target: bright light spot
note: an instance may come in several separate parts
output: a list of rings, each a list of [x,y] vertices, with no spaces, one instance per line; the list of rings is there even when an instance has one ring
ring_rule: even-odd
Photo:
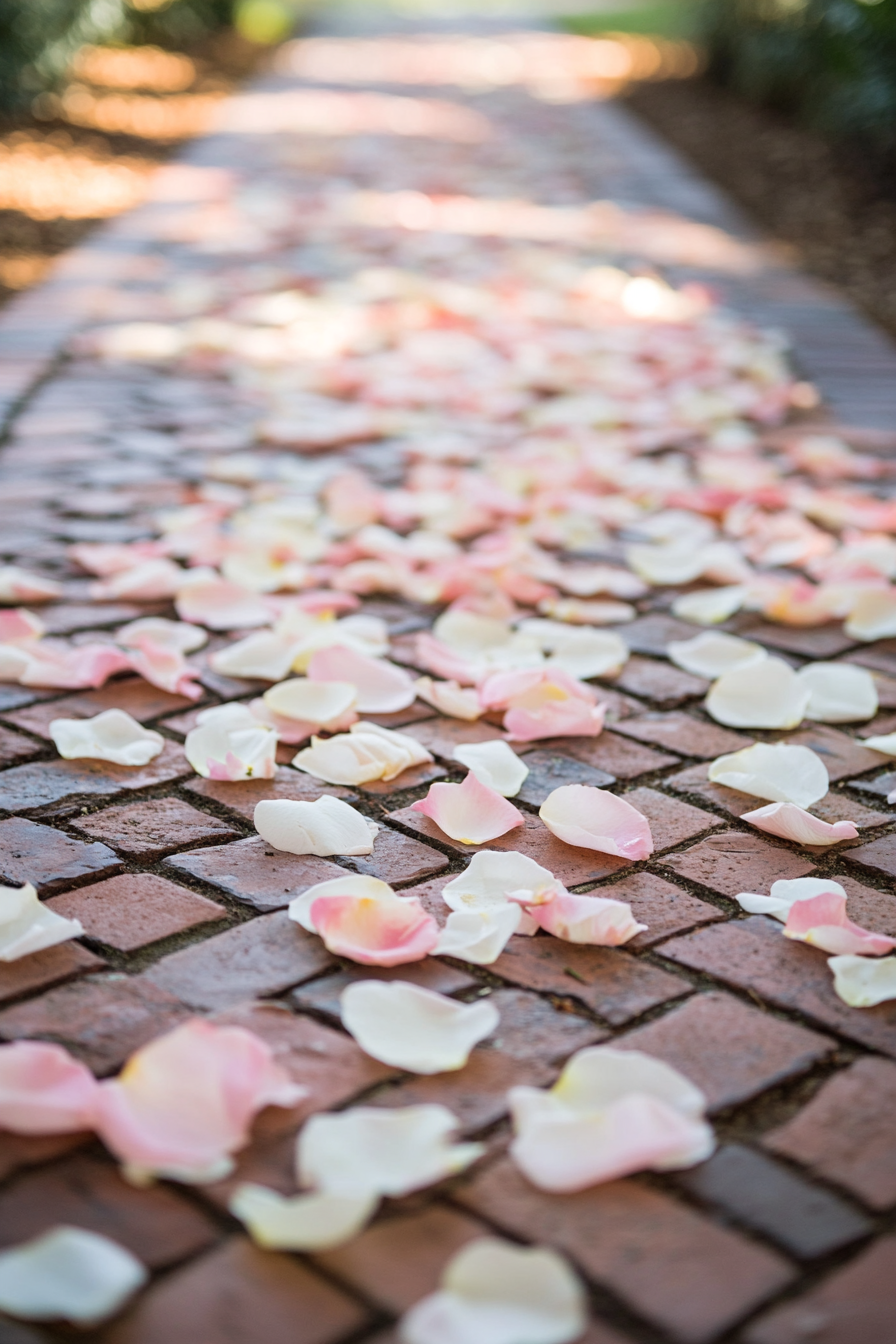
[[[81,48],[73,59],[71,69],[73,74],[93,85],[122,90],[144,89],[159,92],[179,92],[189,88],[197,74],[195,64],[186,56],[168,52],[152,46],[120,49],[86,46]]]
[[[290,33],[295,21],[295,11],[291,5],[280,0],[240,0],[234,15],[234,24],[240,34],[248,40],[261,45],[272,45],[280,41]]]

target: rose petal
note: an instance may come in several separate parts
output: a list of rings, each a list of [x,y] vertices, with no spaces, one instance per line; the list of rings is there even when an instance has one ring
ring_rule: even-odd
[[[759,645],[722,632],[706,631],[689,640],[669,642],[667,654],[671,661],[691,674],[712,680],[730,672],[754,666],[768,657],[767,651]]]
[[[183,695],[191,699],[200,699],[204,692],[202,686],[197,684],[200,673],[199,669],[187,663],[179,650],[165,645],[154,644],[147,637],[138,648],[132,648],[130,655],[130,667],[151,684],[176,695]]]
[[[165,742],[161,734],[145,728],[124,711],[112,708],[89,719],[55,719],[50,722],[49,733],[60,755],[66,759],[87,758],[105,760],[122,766],[139,767],[147,764],[162,752]]]
[[[269,631],[258,631],[209,655],[209,665],[214,672],[230,677],[266,680],[278,682],[287,676],[294,660],[297,643],[295,639],[290,639]]]
[[[24,602],[38,602],[51,601],[61,596],[64,590],[61,584],[44,576],[35,574],[13,565],[0,565],[0,604],[15,605]]]
[[[439,935],[438,925],[416,898],[372,898],[367,895],[319,895],[310,908],[310,919],[328,950],[364,965],[393,966],[421,960],[433,950]]]
[[[420,677],[413,683],[417,697],[449,716],[472,722],[481,716],[482,709],[475,691],[462,688],[456,681],[434,681],[429,677]]]
[[[413,680],[405,670],[384,660],[369,657],[352,649],[335,645],[315,653],[308,666],[308,678],[312,681],[348,682],[355,687],[357,695],[357,708],[362,713],[392,713],[408,707],[417,698]]]
[[[170,559],[160,557],[145,560],[88,585],[90,597],[96,601],[156,601],[170,598],[178,593],[184,582],[185,571]]]
[[[506,742],[498,740],[479,743],[467,743],[457,746],[454,751],[454,758],[464,764],[484,785],[505,797],[513,797],[518,793],[529,773],[529,769]]]
[[[343,991],[340,999],[342,1024],[368,1055],[380,1061],[408,1071],[426,1075],[456,1070],[464,1067],[474,1046],[493,1033],[499,1024],[500,1016],[494,1005],[485,999],[466,1004],[407,982],[356,981]]]
[[[181,584],[175,599],[176,610],[182,621],[198,624],[214,630],[229,630],[271,625],[273,618],[270,608],[257,593],[221,578],[216,577]]]
[[[8,963],[82,935],[85,931],[79,921],[66,919],[41,902],[33,885],[29,883],[21,887],[0,886],[0,962]]]
[[[866,669],[855,665],[818,662],[806,665],[796,674],[801,684],[810,691],[810,697],[805,716],[815,721],[834,723],[863,721],[873,717],[878,710],[878,696],[872,673]]]
[[[636,921],[628,904],[613,899],[590,895],[580,895],[564,892],[548,903],[526,907],[529,914],[542,929],[558,938],[575,943],[602,946],[620,946],[648,927]]]
[[[381,880],[365,875],[355,875],[347,872],[343,878],[332,879],[312,886],[291,901],[288,908],[290,918],[298,923],[309,932],[316,933],[317,929],[311,918],[311,910],[314,903],[319,897],[335,895],[364,897],[375,900],[390,900],[396,896],[393,888]]]
[[[490,908],[452,911],[441,931],[433,953],[438,956],[449,956],[477,965],[489,965],[494,963],[504,950],[511,936],[519,930],[524,919],[534,927],[534,923],[520,906],[509,903]]]
[[[844,633],[851,639],[866,641],[888,638],[896,635],[896,589],[886,588],[864,592],[860,595],[853,606],[844,625]]]
[[[844,897],[846,893],[843,887],[832,879],[824,878],[800,878],[802,879],[779,880],[772,884],[769,896],[751,893],[741,893],[735,896],[742,909],[752,914],[768,914],[782,922],[786,922],[791,908],[796,901],[806,901],[824,892],[834,892]]]
[[[196,651],[208,642],[208,634],[202,627],[182,622],[156,617],[146,617],[133,621],[118,630],[116,637],[117,641],[126,648],[138,648],[147,640],[153,644],[172,648],[184,654]]]
[[[482,783],[471,771],[461,784],[437,783],[431,785],[427,797],[412,804],[413,809],[431,818],[444,833],[454,839],[470,844],[483,844],[524,823],[523,815],[502,796]]]
[[[231,1214],[245,1224],[256,1244],[266,1249],[298,1251],[323,1251],[340,1245],[354,1238],[372,1217],[379,1203],[377,1194],[359,1194],[310,1193],[287,1198],[275,1191],[255,1184],[245,1183],[237,1187],[228,1204]]]
[[[854,823],[844,820],[831,824],[825,822],[792,803],[778,803],[742,814],[741,819],[763,831],[805,845],[831,845],[847,839],[858,838],[858,831]]]
[[[566,785],[554,790],[540,807],[539,815],[550,831],[565,843],[635,860],[647,858],[653,852],[653,843],[648,820],[623,798],[592,786],[582,785]]]
[[[295,854],[314,854],[324,858],[334,855],[365,855],[373,852],[374,838],[379,828],[343,800],[327,795],[312,802],[284,799],[261,800],[255,808],[254,823],[260,835],[276,849]]]
[[[327,1192],[356,1196],[363,1193],[400,1197],[463,1171],[484,1152],[484,1145],[476,1143],[455,1144],[451,1141],[459,1122],[444,1105],[410,1105],[397,1109],[356,1107],[344,1112],[314,1115],[307,1121],[298,1138],[297,1167],[300,1183]]]
[[[147,1282],[149,1276],[145,1268],[128,1250],[106,1237],[81,1228],[58,1226],[29,1241],[0,1253],[0,1310],[25,1320],[52,1320],[61,1318],[82,1326],[96,1325],[118,1312],[127,1300]]]
[[[896,956],[877,960],[869,960],[866,956],[842,955],[828,958],[828,964],[834,975],[834,989],[843,1002],[854,1008],[869,1008],[896,998]]]
[[[719,757],[710,764],[707,775],[711,781],[753,796],[776,802],[790,802],[806,809],[825,796],[829,788],[829,779],[826,767],[820,757],[809,748],[798,745],[757,743],[738,752]]]
[[[88,1129],[93,1126],[98,1085],[91,1072],[60,1046],[36,1041],[18,1041],[0,1046],[0,1127],[18,1134],[33,1135],[65,1134]]]
[[[28,644],[32,641],[39,639],[45,631],[44,623],[33,613],[23,608],[19,608],[12,610],[0,610],[0,644]]]
[[[275,778],[277,734],[254,717],[247,706],[230,703],[203,711],[197,717],[197,726],[188,733],[185,740],[185,754],[192,768],[203,777],[229,781],[237,781],[253,778]]]
[[[862,740],[864,746],[888,756],[896,756],[896,733],[871,736]]]
[[[743,585],[734,585],[711,589],[706,589],[684,594],[675,599],[671,608],[673,615],[682,620],[705,626],[712,625],[726,621],[740,610],[747,596],[747,588]]]
[[[712,686],[706,698],[706,709],[715,720],[729,727],[742,728],[790,729],[797,727],[805,716],[811,696],[811,691],[788,664],[779,658],[769,657],[757,664],[723,675]]]
[[[848,919],[846,911],[846,897],[831,890],[792,904],[783,933],[785,937],[808,943],[834,955],[882,956],[896,948],[896,940],[864,929]]]
[[[280,718],[291,720],[303,726],[312,725],[311,730],[325,728],[330,731],[347,727],[356,719],[355,709],[357,696],[356,689],[350,682],[327,682],[315,681],[304,678],[294,678],[282,682],[265,692],[263,698],[264,705]],[[345,723],[346,715],[351,717]]]

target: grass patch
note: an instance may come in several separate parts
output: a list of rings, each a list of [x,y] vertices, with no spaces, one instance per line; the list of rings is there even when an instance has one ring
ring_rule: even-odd
[[[624,7],[603,9],[561,17],[559,21],[568,31],[587,36],[615,32],[656,36],[674,40],[695,40],[701,36],[704,5],[702,0],[646,0],[646,3],[635,3]]]

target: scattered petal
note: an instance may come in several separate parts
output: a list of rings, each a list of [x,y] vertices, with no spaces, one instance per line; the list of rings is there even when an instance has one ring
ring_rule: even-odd
[[[724,622],[740,610],[747,596],[747,588],[743,585],[732,585],[718,588],[700,590],[685,594],[675,599],[671,608],[673,614],[679,619],[706,626]]]
[[[516,795],[529,774],[529,768],[505,741],[498,740],[479,743],[467,743],[456,746],[453,757],[466,766],[488,788],[508,798]]]
[[[361,722],[353,725],[350,732],[326,739],[313,737],[311,747],[299,752],[291,761],[295,767],[332,784],[360,785],[379,779],[390,781],[412,766],[432,761],[432,756],[410,735],[382,728],[378,725]]]
[[[884,735],[876,735],[863,739],[863,745],[884,755],[891,756],[896,756],[896,732]]]
[[[805,713],[806,717],[815,721],[834,723],[862,721],[872,718],[878,710],[878,696],[872,673],[865,668],[847,663],[819,663],[811,663],[800,669],[796,675],[811,694]]]
[[[420,677],[413,683],[417,697],[449,716],[472,722],[481,716],[482,710],[477,693],[473,690],[462,688],[457,681],[434,681],[429,677]]]
[[[197,726],[187,734],[185,742],[186,757],[193,769],[203,777],[232,782],[253,778],[275,778],[277,734],[253,715],[247,706],[236,704],[227,704],[202,711],[197,717]]]
[[[427,913],[417,898],[372,898],[368,896],[334,894],[319,896],[310,907],[309,918],[329,951],[364,965],[393,966],[421,960],[434,950],[440,932],[435,919]]]
[[[509,903],[490,908],[452,911],[440,933],[438,941],[433,950],[434,955],[453,957],[477,965],[489,965],[494,963],[504,950],[511,936],[519,931],[523,918],[531,922],[531,917],[525,914],[522,907]]]
[[[128,1299],[147,1282],[149,1274],[132,1253],[105,1236],[80,1228],[59,1225],[26,1243],[0,1252],[0,1310],[24,1320],[49,1320],[62,1319],[84,1326],[96,1325],[117,1313]]]
[[[668,656],[673,663],[694,675],[712,680],[725,674],[754,666],[768,658],[767,651],[759,645],[722,632],[706,631],[689,640],[670,642],[667,649]]]
[[[8,963],[82,935],[85,931],[78,920],[65,918],[40,901],[33,885],[29,883],[19,887],[0,885],[0,962]]]
[[[117,641],[126,648],[138,648],[147,639],[154,644],[168,647],[184,654],[196,651],[204,646],[208,641],[208,634],[202,627],[184,622],[174,621],[158,617],[146,617],[134,621],[119,629],[116,636]]]
[[[542,929],[556,937],[569,942],[609,947],[622,945],[648,926],[636,922],[628,903],[594,895],[579,895],[563,891],[549,902],[526,907],[529,914]]]
[[[65,1134],[89,1129],[93,1126],[98,1085],[92,1073],[60,1046],[37,1041],[18,1041],[0,1046],[0,1128],[19,1134],[32,1135]]]
[[[840,955],[828,958],[828,964],[834,975],[834,989],[838,996],[848,1005],[855,1008],[869,1008],[896,998],[896,956],[870,961],[866,956]]]
[[[0,604],[9,605],[17,605],[23,602],[38,602],[51,601],[61,596],[64,590],[61,584],[44,576],[34,574],[16,566],[10,565],[0,565]]]
[[[261,702],[253,702],[252,711],[260,714],[262,707],[267,710],[281,741],[292,743],[302,741],[321,729],[332,732],[342,731],[356,721],[356,688],[348,682],[317,682],[304,678],[294,678],[282,682],[266,691]]]
[[[861,593],[852,608],[844,625],[844,633],[852,639],[870,642],[875,640],[893,637],[896,633],[896,588],[872,589]]]
[[[515,902],[519,902],[525,892],[525,905],[534,905],[552,899],[561,888],[551,872],[527,856],[515,851],[486,851],[474,854],[467,868],[443,888],[442,897],[448,907],[455,911],[497,912],[508,905],[509,894],[513,893]],[[529,915],[524,913],[516,932],[533,933],[537,927]]]
[[[213,577],[182,583],[176,595],[175,608],[182,621],[201,625],[213,630],[247,629],[252,627],[270,625],[273,619],[270,607],[256,592],[218,577]]]
[[[857,838],[859,833],[854,823],[845,819],[832,824],[825,822],[792,803],[778,802],[743,814],[741,819],[763,831],[803,845],[827,846],[844,840]]]
[[[840,884],[828,878],[801,878],[788,880],[784,879],[774,882],[771,887],[769,896],[752,893],[740,893],[734,898],[746,912],[753,914],[767,914],[785,924],[794,902],[810,900],[820,894],[830,892],[846,897],[846,892]]]
[[[383,881],[366,875],[355,875],[347,872],[343,878],[332,879],[312,886],[291,901],[288,908],[290,918],[298,923],[309,932],[316,933],[317,929],[311,918],[311,909],[315,901],[320,897],[336,895],[368,898],[375,900],[390,900],[396,896],[393,888]]]
[[[308,666],[308,678],[312,681],[350,683],[355,687],[357,709],[362,713],[387,713],[396,712],[411,705],[417,696],[413,681],[404,669],[382,659],[373,658],[349,648],[333,645],[314,654]]]
[[[719,757],[710,764],[707,775],[711,781],[753,796],[776,802],[790,802],[806,809],[825,796],[829,789],[829,779],[826,767],[820,757],[809,748],[798,745],[757,743],[738,752]]]
[[[379,827],[343,800],[327,795],[312,802],[284,799],[263,800],[255,807],[254,822],[260,835],[276,849],[295,854],[313,854],[324,858],[334,855],[357,856],[371,854]]]
[[[66,759],[90,758],[108,761],[122,766],[139,767],[147,764],[162,752],[166,740],[158,732],[144,727],[124,711],[112,708],[89,719],[55,719],[50,722],[49,733],[60,755]]]
[[[209,658],[209,665],[213,671],[229,677],[265,680],[279,682],[289,674],[295,655],[296,641],[269,631],[258,631],[211,654]]]
[[[266,1249],[313,1252],[330,1249],[353,1239],[364,1227],[376,1211],[379,1201],[378,1194],[308,1193],[289,1198],[263,1186],[247,1183],[237,1187],[228,1204],[229,1211],[246,1226],[256,1244]]]
[[[809,899],[795,902],[791,907],[784,930],[785,937],[810,944],[834,955],[882,956],[896,948],[896,940],[864,929],[848,919],[846,911],[846,897],[830,890]]]
[[[714,683],[706,698],[706,709],[716,721],[730,727],[743,728],[791,729],[797,727],[805,716],[812,692],[788,664],[779,658],[770,657],[749,667],[725,674]]]
[[[473,1047],[495,1031],[500,1019],[498,1011],[486,998],[467,1004],[407,982],[369,980],[354,982],[343,991],[341,998],[342,1024],[367,1054],[376,1059],[407,1071],[427,1075],[460,1069],[466,1064]]]
[[[540,807],[539,815],[551,832],[565,843],[615,855],[635,861],[647,858],[653,852],[653,841],[647,819],[623,798],[592,786],[582,785],[566,785],[554,790]]]
[[[13,610],[0,610],[0,645],[28,644],[40,638],[45,631],[44,623],[33,613],[23,608],[18,608]]]
[[[499,794],[483,784],[471,770],[461,784],[435,783],[431,785],[427,797],[412,804],[413,809],[431,818],[447,836],[468,844],[484,844],[525,823],[520,811]]]

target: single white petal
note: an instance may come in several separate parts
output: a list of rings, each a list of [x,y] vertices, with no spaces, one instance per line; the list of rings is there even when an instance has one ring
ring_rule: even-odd
[[[393,778],[407,766],[408,758],[402,751],[396,752],[373,736],[344,733],[325,739],[312,737],[310,746],[300,750],[292,760],[294,767],[327,783],[339,785],[359,785],[385,778]]]
[[[454,758],[467,766],[482,783],[506,797],[513,797],[518,793],[529,773],[529,768],[507,743],[501,740],[459,744],[454,751]]]
[[[203,627],[184,622],[174,621],[159,617],[146,617],[132,621],[117,631],[116,641],[125,647],[138,647],[142,641],[148,639],[154,643],[187,654],[203,647],[208,641],[208,633]]]
[[[442,898],[451,910],[481,910],[507,905],[509,892],[532,891],[534,904],[540,892],[553,890],[558,885],[552,873],[527,856],[515,851],[484,851],[474,854],[467,868],[442,889]],[[534,932],[536,925],[525,913],[517,932]]]
[[[482,1238],[468,1244],[453,1256],[443,1273],[439,1290],[417,1303],[404,1315],[398,1330],[402,1344],[570,1344],[581,1337],[587,1327],[587,1308],[584,1290],[573,1270],[557,1252],[543,1247],[519,1247],[495,1238]]]
[[[828,959],[828,964],[834,975],[834,989],[838,996],[852,1008],[869,1008],[896,998],[896,955],[877,959],[856,955],[840,955]]]
[[[712,680],[726,673],[750,667],[768,658],[767,651],[759,645],[732,635],[713,631],[705,631],[686,641],[671,641],[667,648],[668,658],[678,666],[694,675]]]
[[[324,1191],[354,1195],[366,1193],[400,1197],[462,1171],[482,1154],[485,1145],[474,1143],[454,1144],[452,1140],[458,1121],[448,1109],[435,1103],[390,1109],[356,1107],[341,1113],[312,1115],[300,1132],[297,1147],[297,1170],[300,1184]]]
[[[567,626],[565,637],[557,642],[545,665],[548,668],[557,667],[580,679],[602,676],[614,675],[620,671],[630,656],[628,645],[619,635],[612,631],[584,629],[570,631]]]
[[[124,711],[111,708],[89,719],[53,719],[49,726],[49,732],[60,755],[67,759],[87,758],[105,760],[119,765],[135,767],[146,765],[163,751],[165,740],[158,732],[145,728]]]
[[[873,717],[878,710],[878,696],[872,673],[866,669],[852,664],[819,662],[806,665],[796,674],[802,685],[809,689],[811,694],[805,716],[816,721],[835,723],[863,721]]]
[[[65,918],[40,901],[36,889],[29,883],[19,888],[0,885],[0,962],[9,963],[36,952],[83,935],[84,929],[78,920]]]
[[[550,1091],[552,1098],[568,1108],[580,1113],[601,1109],[616,1100],[632,1092],[640,1092],[659,1098],[682,1114],[695,1117],[702,1116],[706,1108],[706,1097],[688,1078],[666,1063],[638,1050],[620,1050],[610,1046],[593,1046],[580,1050],[568,1061],[558,1081]]]
[[[284,799],[263,800],[256,805],[254,823],[260,835],[276,849],[299,855],[312,854],[324,857],[335,855],[367,855],[373,851],[374,838],[379,828],[343,800],[327,795],[312,802]]]
[[[733,897],[746,912],[753,914],[768,914],[785,924],[791,907],[797,901],[810,899],[825,892],[833,891],[840,895],[846,896],[845,888],[832,879],[807,877],[796,879],[780,879],[772,884],[769,896],[752,893],[741,893]]]
[[[711,781],[753,796],[775,802],[792,802],[806,809],[825,796],[829,789],[829,777],[823,760],[809,748],[798,745],[757,743],[738,752],[719,757],[710,764],[707,775]]]
[[[892,588],[866,590],[860,594],[853,606],[844,625],[844,633],[852,639],[868,641],[891,637],[896,634],[896,591]]]
[[[263,699],[270,710],[283,717],[320,725],[329,724],[353,709],[356,702],[356,688],[350,683],[312,681],[305,678],[294,678],[282,682],[265,692]]]
[[[355,982],[347,987],[341,997],[342,1024],[367,1054],[380,1061],[418,1074],[432,1074],[460,1069],[465,1065],[474,1046],[494,1031],[499,1021],[499,1011],[486,998],[466,1004],[407,982],[369,980]]]
[[[725,674],[714,683],[706,698],[706,708],[713,718],[724,725],[737,728],[791,729],[797,727],[805,716],[811,695],[810,688],[801,681],[795,671],[781,659],[770,657],[752,666]]]
[[[254,1241],[265,1249],[299,1251],[323,1251],[345,1243],[355,1237],[372,1217],[379,1203],[379,1196],[371,1193],[358,1194],[310,1193],[287,1198],[275,1191],[255,1184],[247,1183],[237,1187],[228,1204],[230,1212],[246,1225]]]
[[[247,705],[227,704],[202,711],[197,717],[197,726],[186,735],[184,750],[188,761],[200,776],[237,781],[252,778],[273,778],[276,771],[277,734],[255,717]]]
[[[701,590],[685,594],[675,599],[671,608],[672,613],[679,619],[706,626],[724,622],[740,610],[747,596],[747,589],[745,585],[731,585],[718,588]]]
[[[475,721],[482,715],[482,709],[475,690],[462,688],[456,681],[434,681],[429,677],[420,677],[414,683],[417,697],[449,716],[468,721]]]
[[[291,901],[288,908],[290,917],[308,931],[313,933],[317,931],[311,919],[311,907],[317,898],[331,895],[352,896],[380,900],[392,900],[396,895],[391,886],[381,880],[365,875],[357,875],[346,872],[345,877],[316,884]]]
[[[888,756],[896,756],[896,733],[881,735],[876,735],[863,739],[863,744],[867,747]]]
[[[28,1242],[0,1253],[0,1310],[25,1320],[52,1320],[60,1318],[85,1326],[96,1324],[115,1314],[149,1278],[146,1269],[128,1250],[106,1237],[83,1229],[62,1225],[55,1228]]]
[[[441,932],[433,954],[439,956],[449,956],[478,965],[490,965],[498,959],[513,934],[519,931],[523,921],[528,921],[534,933],[534,920],[519,905],[509,903],[482,909],[452,910]]]
[[[295,654],[296,641],[284,638],[271,631],[259,631],[217,651],[210,656],[209,663],[213,671],[226,676],[260,679],[279,682],[289,674]]]

